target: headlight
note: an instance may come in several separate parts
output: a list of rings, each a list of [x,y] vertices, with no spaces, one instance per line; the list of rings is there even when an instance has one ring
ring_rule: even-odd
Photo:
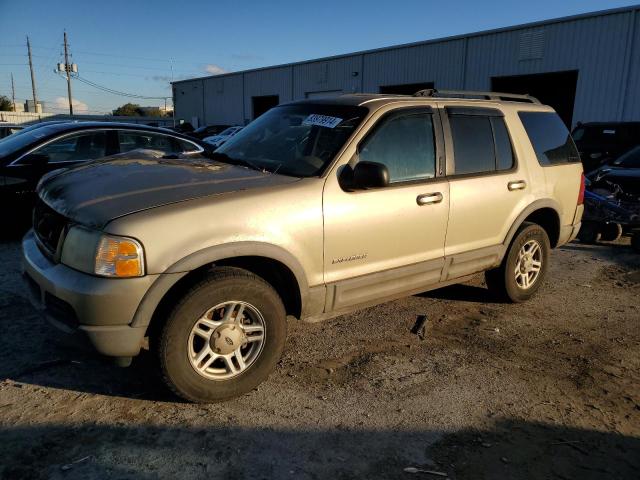
[[[137,241],[130,238],[110,235],[79,227],[72,227],[67,234],[64,241],[61,258],[62,263],[77,270],[100,276],[122,278],[144,276],[144,253],[141,244]]]
[[[136,241],[129,238],[103,235],[99,242],[95,257],[95,274],[103,276],[114,277],[134,277],[144,275],[144,262],[142,246]]]

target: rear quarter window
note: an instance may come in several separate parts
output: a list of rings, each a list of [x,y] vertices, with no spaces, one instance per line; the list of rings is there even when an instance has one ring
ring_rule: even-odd
[[[518,113],[537,156],[538,162],[543,166],[549,166],[565,164],[572,162],[579,162],[580,160],[578,153],[572,138],[566,127],[558,115],[553,112],[528,112],[522,111]]]

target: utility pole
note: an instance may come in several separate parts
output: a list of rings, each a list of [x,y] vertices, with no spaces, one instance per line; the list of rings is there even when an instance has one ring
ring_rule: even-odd
[[[73,115],[72,97],[71,86],[71,77],[70,66],[68,56],[68,47],[66,29],[64,32],[64,46],[65,68],[67,80],[68,93],[69,111],[69,115]]]
[[[31,78],[32,88],[34,108],[37,114],[38,107],[36,89],[35,78],[32,60],[31,46],[28,35],[27,38],[28,56]]]
[[[11,79],[12,97],[13,111],[16,112],[15,92],[15,91],[13,74],[11,72]]]

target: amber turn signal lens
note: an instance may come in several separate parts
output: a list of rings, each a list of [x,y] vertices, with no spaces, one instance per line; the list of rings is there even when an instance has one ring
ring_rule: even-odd
[[[123,278],[140,276],[144,275],[143,251],[141,246],[136,240],[125,238],[105,235],[101,239],[96,253],[95,272],[97,275]]]

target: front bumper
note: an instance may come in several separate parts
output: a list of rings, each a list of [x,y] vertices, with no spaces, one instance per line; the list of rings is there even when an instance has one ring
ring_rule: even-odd
[[[110,356],[133,356],[139,353],[146,331],[146,326],[133,328],[130,324],[145,294],[159,275],[155,275],[126,279],[114,279],[98,277],[74,270],[64,265],[51,262],[38,248],[32,230],[22,240],[22,252],[23,274],[32,304],[51,323],[67,333],[80,331],[85,334],[98,352]]]

